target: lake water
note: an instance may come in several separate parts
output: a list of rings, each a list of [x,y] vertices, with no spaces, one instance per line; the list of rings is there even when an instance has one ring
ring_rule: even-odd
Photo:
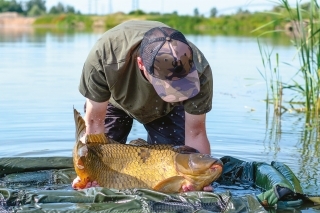
[[[78,91],[78,86],[83,64],[89,51],[102,32],[75,32],[43,31],[27,28],[14,28],[8,29],[0,28],[0,140],[1,144],[0,157],[33,156],[71,156],[74,143],[74,132],[73,107],[83,112],[84,99]],[[211,144],[212,154],[218,157],[229,155],[247,161],[268,162],[279,161],[288,165],[300,180],[305,193],[314,194],[320,194],[320,143],[315,130],[305,131],[305,114],[285,112],[281,117],[274,116],[272,112],[268,114],[264,100],[266,96],[266,89],[265,82],[257,70],[264,70],[261,60],[258,44],[256,38],[229,36],[219,36],[187,35],[188,39],[197,45],[205,55],[212,67],[214,79],[214,89],[213,110],[207,114],[207,133]],[[282,73],[282,80],[287,81],[297,71],[298,63],[294,58],[296,51],[292,46],[278,44],[266,39],[262,41],[280,55],[280,69]],[[128,139],[146,138],[146,132],[141,124],[135,122]],[[301,211],[316,212],[316,210],[309,209]]]

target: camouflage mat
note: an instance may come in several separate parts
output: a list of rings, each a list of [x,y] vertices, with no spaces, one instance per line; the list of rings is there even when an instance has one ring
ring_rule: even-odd
[[[98,187],[76,191],[71,188],[71,182],[76,176],[73,167],[72,158],[64,157],[51,157],[45,158],[0,158],[0,213],[13,212],[147,212],[196,212],[200,213],[221,212],[268,212],[266,206],[274,207],[282,204],[284,208],[289,207],[315,204],[303,194],[299,182],[292,173],[285,165],[275,162],[271,165],[253,162],[244,162],[231,157],[222,158],[225,164],[224,172],[221,178],[213,184],[215,188],[215,192],[192,192],[176,194],[166,194],[146,189],[117,190]]]

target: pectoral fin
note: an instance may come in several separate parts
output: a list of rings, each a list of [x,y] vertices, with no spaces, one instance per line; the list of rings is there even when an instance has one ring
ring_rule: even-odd
[[[79,158],[76,164],[77,168],[80,169],[84,169],[85,167],[84,168],[84,163],[83,163],[81,158]]]
[[[174,176],[159,182],[155,187],[154,185],[153,190],[160,191],[165,193],[169,193],[178,192],[182,191],[181,187],[185,182],[186,180],[181,176]]]

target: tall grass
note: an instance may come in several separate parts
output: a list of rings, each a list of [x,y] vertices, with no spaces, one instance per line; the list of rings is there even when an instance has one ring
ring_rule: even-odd
[[[273,82],[267,84],[273,95],[273,100],[277,101],[278,96],[274,96],[279,93],[279,88],[288,89],[297,93],[296,98],[303,100],[303,111],[310,113],[315,113],[317,116],[320,109],[320,45],[320,9],[316,0],[311,0],[309,3],[301,4],[297,2],[295,7],[291,7],[288,2],[288,0],[279,0],[280,4],[278,16],[282,20],[292,24],[289,33],[291,37],[291,41],[297,52],[297,57],[299,61],[299,68],[294,76],[302,76],[303,80],[303,84],[300,84],[295,81],[288,84],[284,84],[279,80],[280,70],[275,70],[270,67],[270,77],[266,80],[266,72],[264,75],[266,82]],[[269,61],[270,56],[264,52],[259,42],[260,53],[264,63],[264,60]],[[289,103],[297,102],[294,98],[289,101]],[[275,83],[273,77],[277,76]],[[279,106],[275,106],[276,109]]]
[[[264,49],[258,38],[258,41],[259,49],[264,69],[263,71],[259,70],[258,70],[261,75],[265,81],[267,89],[266,99],[267,107],[267,112],[269,112],[269,103],[272,103],[274,106],[274,111],[277,115],[281,115],[282,113],[282,109],[287,109],[282,106],[282,98],[283,90],[279,66],[279,55],[280,54],[276,53],[275,58],[275,66],[272,62],[273,50],[269,51],[266,47]]]
[[[319,43],[320,39],[320,35],[319,31],[320,27],[319,16],[320,12],[319,7],[316,0],[310,1],[309,8],[303,9],[297,2],[297,6],[295,10],[291,9],[288,4],[287,0],[281,0],[288,12],[290,18],[296,18],[293,23],[296,23],[297,28],[299,29],[298,34],[293,33],[293,43],[297,48],[300,61],[300,71],[304,79],[304,88],[297,85],[295,85],[288,88],[294,89],[302,94],[305,98],[305,107],[308,112],[312,111],[319,112],[319,103],[320,83],[319,79],[320,55],[320,48]]]

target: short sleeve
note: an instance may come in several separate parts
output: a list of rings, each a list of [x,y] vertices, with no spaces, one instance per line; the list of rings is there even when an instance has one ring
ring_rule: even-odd
[[[83,67],[82,74],[80,79],[79,90],[82,95],[87,98],[94,101],[99,102],[104,102],[109,100],[111,96],[107,82],[107,81],[102,65],[98,62],[100,61],[97,55],[92,54],[92,52],[91,52],[88,57]]]
[[[209,64],[208,63],[203,72],[199,77],[200,83],[200,92],[194,97],[185,101],[184,100],[184,105],[185,111],[191,114],[195,115],[204,114],[208,112],[212,109],[213,86],[212,72]]]

